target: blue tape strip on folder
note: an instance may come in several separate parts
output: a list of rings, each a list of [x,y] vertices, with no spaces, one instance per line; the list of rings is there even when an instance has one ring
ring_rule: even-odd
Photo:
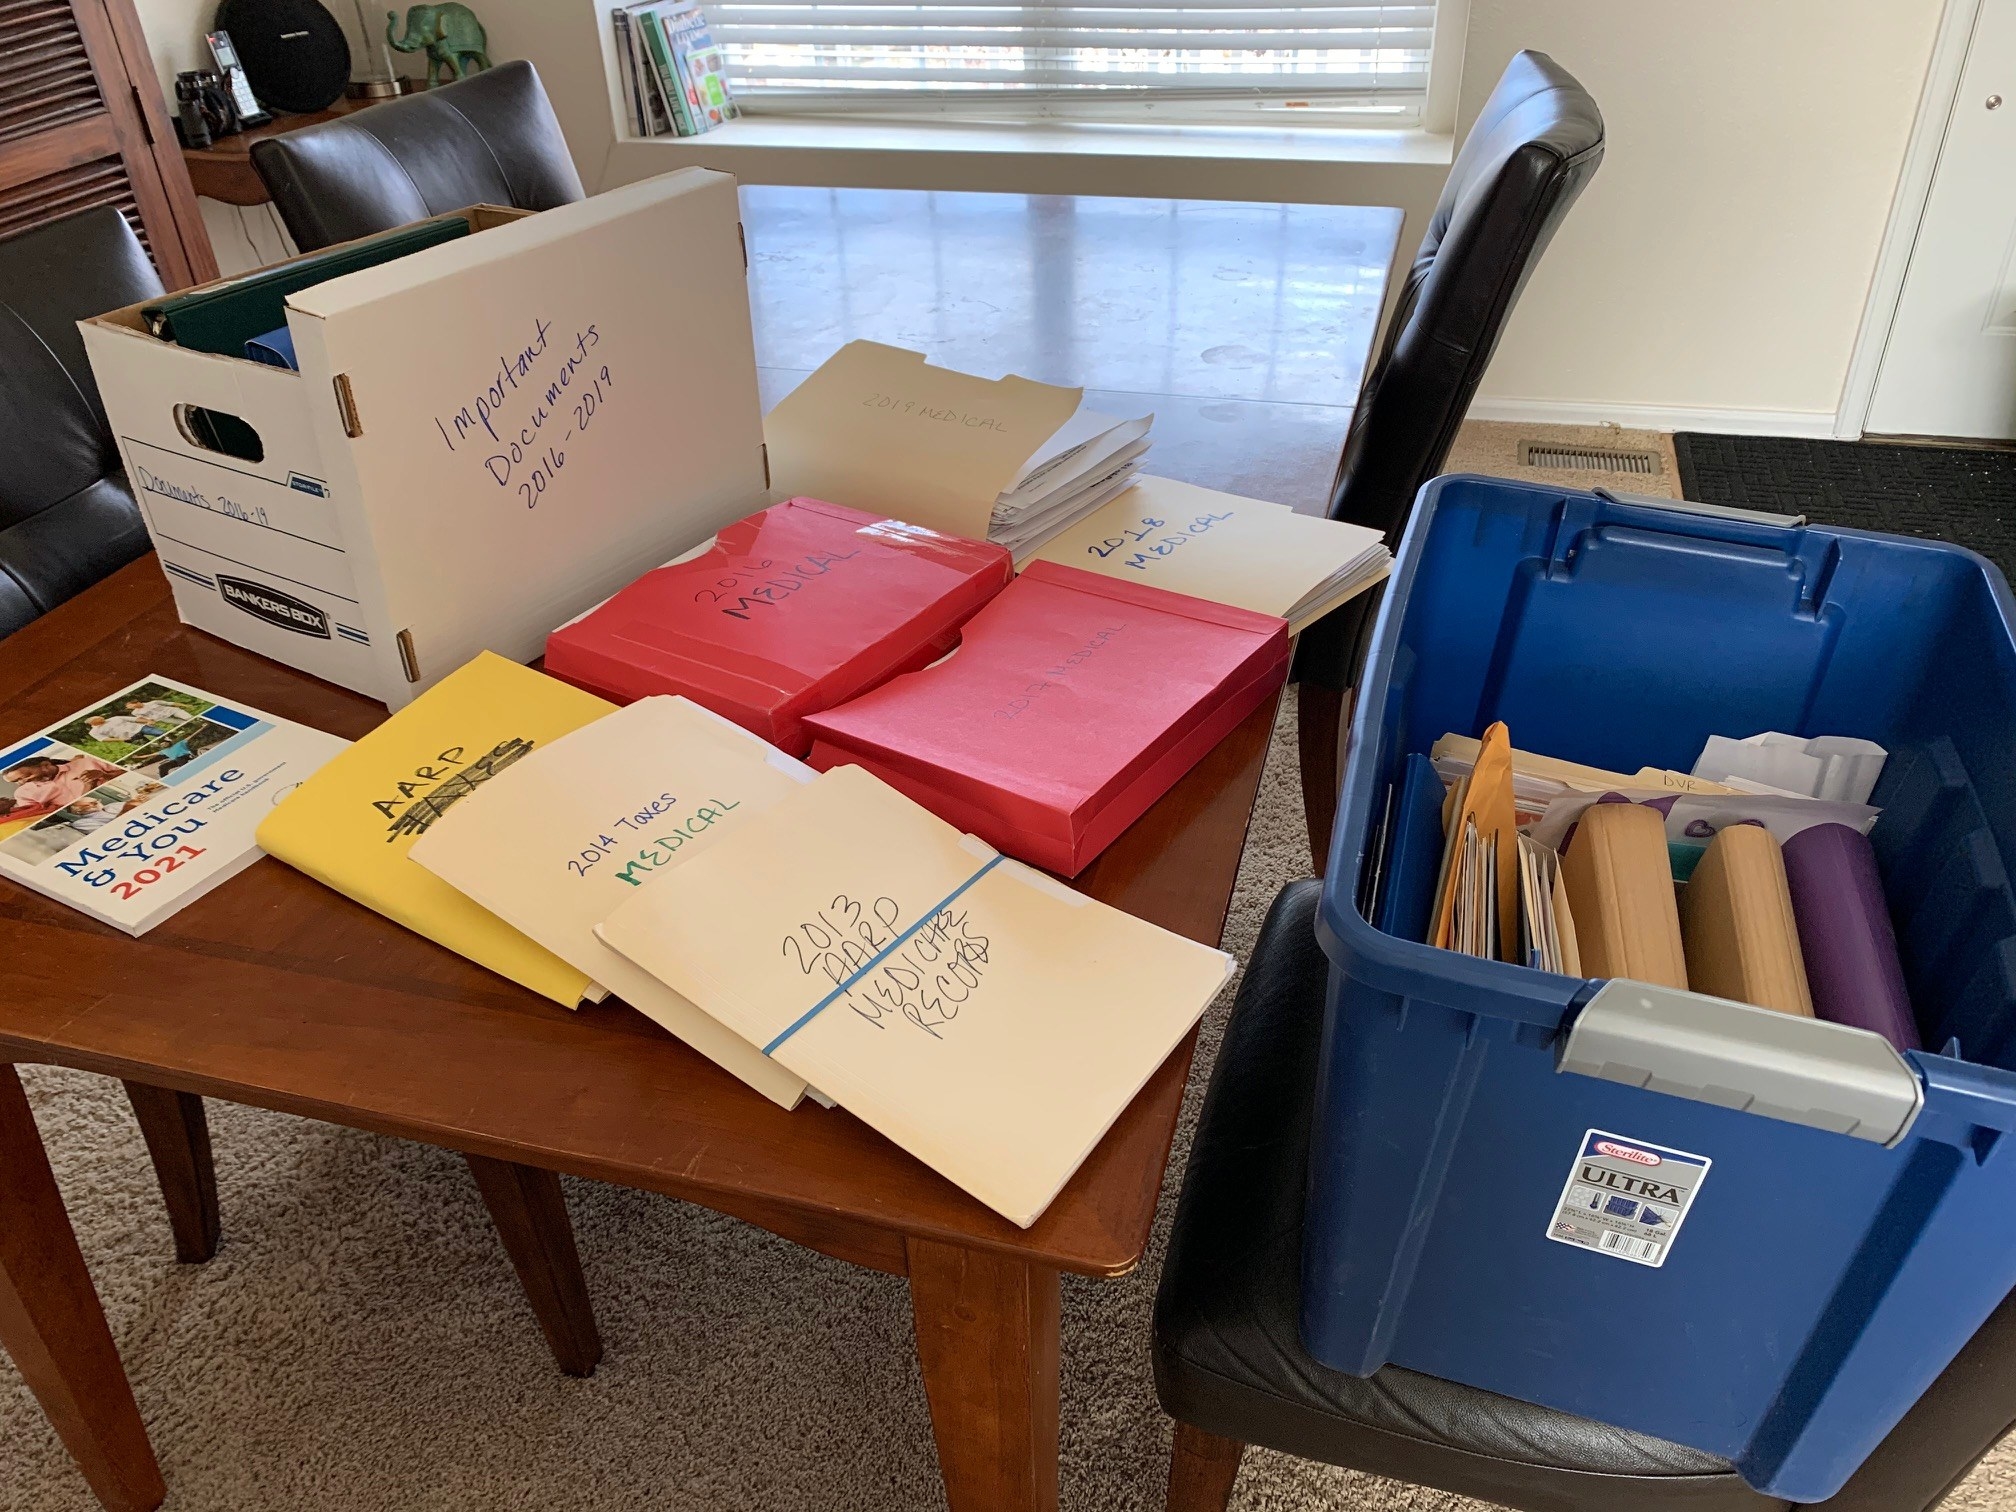
[[[916,921],[836,987],[824,998],[782,1031],[761,1049],[765,1055],[771,1054],[788,1039],[846,993],[886,958],[1007,858],[997,854],[943,899],[922,913]]]

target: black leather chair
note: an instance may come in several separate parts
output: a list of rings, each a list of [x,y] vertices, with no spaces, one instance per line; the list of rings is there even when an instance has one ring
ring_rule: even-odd
[[[1309,1139],[1328,966],[1313,931],[1321,883],[1293,883],[1276,899],[1247,969],[1215,1065],[1190,1154],[1154,1314],[1153,1363],[1160,1402],[1177,1421],[1168,1512],[1223,1512],[1244,1446],[1250,1443],[1534,1512],[1778,1512],[1792,1505],[1748,1489],[1727,1463],[1709,1454],[1390,1366],[1364,1380],[1328,1369],[1303,1351],[1299,1331],[1302,1228]],[[2004,1304],[1841,1492],[1821,1506],[1827,1512],[1926,1512],[2016,1421],[2016,1298]]]
[[[250,157],[298,248],[306,252],[482,202],[538,211],[582,199],[585,193],[552,107],[531,63],[514,60],[457,82],[253,143]]]
[[[1440,472],[1508,317],[1540,255],[1601,161],[1605,141],[1602,116],[1586,91],[1547,55],[1526,50],[1513,57],[1458,153],[1390,319],[1381,351],[1364,381],[1344,445],[1329,505],[1330,517],[1381,530],[1396,547],[1419,487]],[[1302,634],[1297,654],[1302,779],[1314,869],[1323,871],[1341,776],[1339,753],[1346,692],[1354,682],[1379,594],[1376,590],[1355,600]]]
[[[103,206],[0,242],[0,435],[8,438],[0,464],[0,638],[5,636],[149,550],[146,528],[124,475],[76,322],[162,293],[162,282],[130,226],[116,209]]]

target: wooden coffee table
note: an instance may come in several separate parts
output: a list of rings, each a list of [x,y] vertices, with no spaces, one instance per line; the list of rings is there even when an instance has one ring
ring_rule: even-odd
[[[455,1149],[465,1155],[561,1368],[591,1372],[601,1351],[556,1173],[620,1183],[708,1206],[840,1259],[909,1278],[919,1351],[948,1498],[956,1512],[1056,1507],[1060,1272],[1116,1277],[1135,1267],[1145,1248],[1192,1054],[1186,1038],[1033,1228],[1020,1231],[840,1110],[779,1110],[619,1002],[568,1013],[268,859],[136,940],[0,881],[0,1337],[103,1503],[122,1510],[157,1506],[165,1488],[12,1063],[54,1063],[125,1079],[160,1176],[181,1258],[200,1261],[215,1247],[219,1219],[201,1098],[217,1097]],[[1075,332],[1089,378],[1158,371],[1167,387],[1103,386],[1172,418],[1163,470],[1212,486],[1240,486],[1307,507],[1320,503],[1371,332],[1398,213],[1318,207],[1216,206],[1210,259],[1193,285],[1210,296],[1241,239],[1258,255],[1338,240],[1340,265],[1281,271],[1270,338],[1302,362],[1313,338],[1296,320],[1351,335],[1310,403],[1241,395],[1270,337],[1247,322],[1227,330],[1245,365],[1219,376],[1146,274],[1137,279],[1148,313],[1102,296],[1103,314]],[[1011,287],[1013,270],[993,265],[985,286],[968,290],[925,255],[978,220],[1000,227],[1006,199],[1044,233],[1021,239],[1037,275],[1159,247],[1165,268],[1183,255],[1182,214],[1123,216],[1133,243],[1089,235],[1110,202],[746,190],[760,354],[773,392],[803,369],[791,342],[867,336],[930,346],[933,312]],[[149,556],[0,643],[0,741],[30,732],[148,673],[162,674],[350,738],[384,718],[383,708],[179,624],[161,570]],[[1275,710],[1272,701],[1240,726],[1077,880],[1094,897],[1203,942],[1220,939]],[[877,257],[908,270],[904,292],[806,336],[835,294],[817,265],[841,218],[872,216]],[[1350,334],[1334,308],[1336,280],[1355,271],[1370,312]],[[1243,212],[1246,229],[1226,241],[1226,213]],[[1298,302],[1298,277],[1321,292]]]

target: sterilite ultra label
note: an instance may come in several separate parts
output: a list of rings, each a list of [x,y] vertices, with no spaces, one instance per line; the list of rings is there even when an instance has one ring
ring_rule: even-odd
[[[1547,1230],[1547,1238],[1650,1267],[1662,1267],[1712,1162],[1708,1158],[1593,1129],[1586,1132]]]

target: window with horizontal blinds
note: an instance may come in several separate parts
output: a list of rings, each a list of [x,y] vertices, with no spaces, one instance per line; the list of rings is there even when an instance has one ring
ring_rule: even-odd
[[[1426,86],[1435,5],[1354,3],[1350,0],[1297,4],[1274,0],[1102,0],[1095,4],[1000,5],[852,0],[831,4],[786,0],[710,0],[705,9],[739,99],[757,108],[856,103],[972,105],[1012,101],[1072,105],[1153,97],[1229,104],[1265,99],[1314,103],[1357,101],[1395,113],[1414,110]]]

